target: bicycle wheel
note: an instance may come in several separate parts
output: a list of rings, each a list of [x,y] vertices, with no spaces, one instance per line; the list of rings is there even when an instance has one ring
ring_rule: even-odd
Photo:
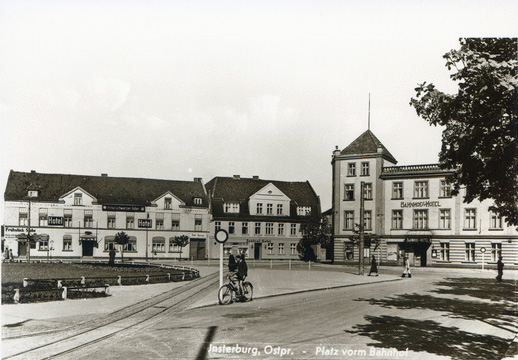
[[[229,285],[224,285],[219,289],[218,294],[219,305],[223,305],[230,304],[232,301],[232,290]]]
[[[253,285],[249,282],[244,282],[243,285],[244,295],[245,301],[251,301],[253,296]]]

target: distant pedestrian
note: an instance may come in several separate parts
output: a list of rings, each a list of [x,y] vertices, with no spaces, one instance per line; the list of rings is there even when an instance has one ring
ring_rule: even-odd
[[[235,258],[233,254],[233,250],[231,248],[229,255],[228,266],[228,270],[231,272],[235,272],[237,269],[237,264]]]
[[[502,280],[504,264],[502,261],[502,256],[500,256],[498,261],[497,262],[497,270],[498,274],[496,278],[497,281],[501,282]]]
[[[5,247],[4,254],[4,259],[5,261],[9,261],[10,258],[9,249],[8,247]]]
[[[408,275],[409,278],[411,278],[410,266],[410,262],[409,261],[408,256],[406,256],[404,257],[403,272],[402,277],[404,277]]]
[[[375,277],[376,276],[378,276],[378,270],[375,256],[373,255],[372,254],[371,263],[371,267],[368,276],[371,276],[372,273],[376,273]]]
[[[14,261],[12,249],[9,249],[9,262],[13,262]]]

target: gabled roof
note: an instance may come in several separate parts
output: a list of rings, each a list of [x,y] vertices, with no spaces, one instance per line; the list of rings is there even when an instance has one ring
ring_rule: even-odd
[[[320,217],[320,199],[311,186],[309,182],[288,182],[272,180],[264,180],[257,178],[225,177],[215,177],[206,184],[207,191],[211,192],[212,212],[215,219],[237,219],[255,221],[302,221],[308,217],[297,214],[297,206],[311,207],[311,217]],[[276,187],[290,199],[290,216],[250,215],[249,204],[250,197],[266,186],[271,183]],[[224,213],[224,203],[240,203],[240,208],[239,213]]]
[[[267,180],[247,178],[223,177],[216,177],[206,184],[207,191],[210,190],[213,198],[221,199],[226,202],[235,202],[246,201],[251,196],[266,186],[270,183],[277,187],[281,191],[299,206],[309,206],[319,204],[319,199],[309,182],[288,182],[272,180]]]
[[[381,153],[386,159],[395,164],[397,163],[397,161],[376,136],[369,130],[367,130],[357,138],[340,153],[342,155],[356,155],[379,154],[378,150],[379,146],[381,149]]]
[[[25,200],[27,196],[27,190],[29,186],[39,191],[36,201],[47,202],[57,202],[61,196],[79,187],[96,198],[98,204],[135,204],[147,206],[152,205],[153,201],[169,191],[180,199],[188,206],[194,206],[194,197],[202,198],[202,204],[197,206],[208,207],[208,199],[201,181],[183,181],[99,176],[90,176],[63,174],[46,174],[34,172],[18,172],[11,170],[4,195],[4,201],[12,201]]]

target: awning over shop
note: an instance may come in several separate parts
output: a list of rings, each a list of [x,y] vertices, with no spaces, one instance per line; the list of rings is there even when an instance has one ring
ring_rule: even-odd
[[[97,238],[95,235],[90,232],[86,232],[82,234],[80,234],[79,241],[80,246],[83,242],[87,243],[94,243],[92,244],[96,247],[98,247]]]

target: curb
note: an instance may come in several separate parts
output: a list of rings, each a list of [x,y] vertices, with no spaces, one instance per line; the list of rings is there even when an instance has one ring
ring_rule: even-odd
[[[312,292],[328,290],[357,286],[360,286],[372,284],[378,284],[383,283],[403,280],[404,279],[399,277],[393,279],[383,280],[368,282],[352,284],[348,284],[331,286],[319,288],[301,290],[297,290],[289,292],[259,296],[252,298],[255,299],[261,299],[277,297]],[[196,306],[189,309],[197,309],[215,306],[222,306],[216,302],[215,303]]]

